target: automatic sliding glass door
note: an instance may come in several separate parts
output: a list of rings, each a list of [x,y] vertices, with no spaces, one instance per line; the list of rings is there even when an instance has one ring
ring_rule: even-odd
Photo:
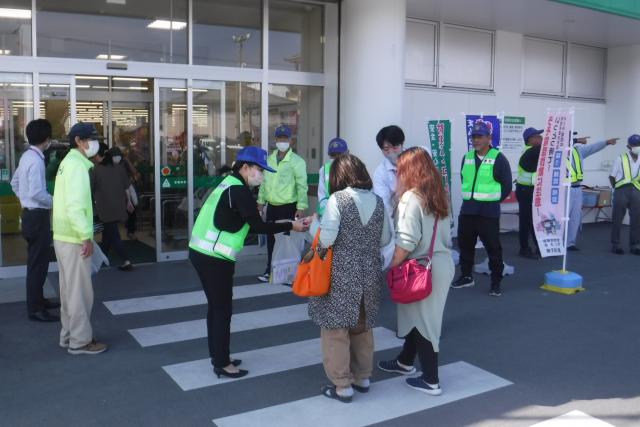
[[[154,99],[156,162],[156,189],[155,193],[157,258],[161,261],[187,258],[192,202],[189,196],[189,153],[188,110],[186,82],[182,80],[156,80]]]

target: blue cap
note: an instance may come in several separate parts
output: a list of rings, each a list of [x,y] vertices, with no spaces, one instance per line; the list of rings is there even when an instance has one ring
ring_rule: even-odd
[[[282,137],[291,138],[292,132],[290,127],[286,125],[279,125],[275,130],[275,137],[277,138]]]
[[[253,146],[249,146],[240,150],[237,154],[236,161],[241,162],[253,163],[259,166],[265,170],[269,172],[276,172],[275,170],[268,166],[267,159],[267,152],[259,147]]]
[[[523,138],[525,142],[526,143],[529,138],[533,136],[540,135],[545,131],[543,130],[539,130],[532,127],[528,127],[523,133]]]
[[[478,121],[473,125],[471,136],[489,136],[491,135],[491,131],[488,125],[483,121]]]
[[[329,155],[338,154],[343,154],[347,152],[348,150],[348,146],[346,141],[340,138],[334,138],[329,142],[328,153]]]
[[[93,123],[79,122],[72,126],[69,132],[69,142],[71,143],[75,141],[75,137],[77,136],[81,139],[87,139],[93,137],[97,138],[97,132],[95,127]]]
[[[628,139],[628,144],[632,146],[640,146],[640,135],[636,134],[632,134]]]

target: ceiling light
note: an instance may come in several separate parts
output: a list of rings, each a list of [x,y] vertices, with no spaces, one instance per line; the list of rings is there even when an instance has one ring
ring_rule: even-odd
[[[31,19],[31,10],[25,9],[2,8],[0,8],[0,18],[4,18],[25,19]]]
[[[143,78],[127,77],[114,77],[113,80],[116,81],[132,81],[143,82],[147,82],[148,80],[147,78]]]
[[[9,55],[11,54],[11,50],[5,49],[0,49],[0,55]]]
[[[89,76],[79,75],[75,77],[78,80],[108,80],[108,77],[104,76]]]
[[[94,86],[90,86],[94,89],[108,89],[108,86],[98,86],[92,85]],[[101,103],[100,105],[102,105]]]
[[[109,4],[126,5],[126,0],[106,0],[106,3]]]
[[[11,83],[10,86],[15,87],[32,87],[32,84],[28,83]]]
[[[76,85],[77,90],[79,88],[81,89],[90,88],[90,85]]]
[[[70,86],[66,84],[49,84],[48,86],[52,88],[67,88]]]
[[[96,56],[96,59],[103,60],[113,60],[120,61],[125,59],[126,57],[125,55],[121,55],[113,54],[109,55],[105,54],[100,54]]]
[[[160,20],[155,20],[147,26],[148,28],[168,30],[172,29],[175,30],[181,30],[187,27],[187,22],[176,21]]]

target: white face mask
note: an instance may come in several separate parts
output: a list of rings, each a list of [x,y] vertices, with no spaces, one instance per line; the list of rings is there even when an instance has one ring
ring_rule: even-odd
[[[122,157],[120,156],[114,156],[112,159],[114,164],[116,164],[116,165],[120,163],[122,159]]]
[[[288,142],[277,142],[276,145],[277,149],[281,152],[286,152],[290,147],[290,143]]]
[[[399,152],[392,152],[384,154],[387,159],[393,164],[396,165],[397,163],[398,158],[401,153],[401,151]]]
[[[251,187],[257,187],[261,185],[263,183],[264,179],[264,172],[261,171],[256,168],[251,168],[251,172],[248,177],[247,182],[247,184]]]
[[[88,149],[85,151],[85,155],[89,158],[93,157],[94,156],[98,153],[99,149],[99,142],[96,140],[90,140]]]
[[[634,146],[636,147],[631,147],[631,152],[636,155],[640,155],[640,146]]]

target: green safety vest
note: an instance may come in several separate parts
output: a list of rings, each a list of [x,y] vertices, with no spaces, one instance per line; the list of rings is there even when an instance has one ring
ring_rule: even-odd
[[[250,228],[249,224],[245,224],[238,232],[232,233],[218,230],[214,224],[214,216],[222,195],[224,191],[233,186],[239,186],[244,185],[240,180],[233,176],[227,176],[209,196],[202,207],[194,224],[189,246],[192,249],[205,255],[235,262],[237,255],[242,249]]]
[[[628,153],[621,154],[621,158],[623,173],[623,178],[616,182],[615,187],[616,189],[628,184],[633,184],[640,191],[640,172],[636,177],[632,177],[631,168],[631,161],[630,157]]]
[[[575,169],[570,158],[568,162],[568,166],[570,173],[570,179],[572,184],[583,180],[584,177],[583,172],[582,161],[579,154],[577,149],[574,147],[571,152],[571,156],[575,165]]]
[[[521,167],[519,161],[518,168],[517,183],[524,186],[534,186],[536,182],[537,178],[537,172],[527,172]],[[526,146],[522,155],[528,150],[532,148],[532,146]]]
[[[474,200],[484,202],[491,202],[500,201],[502,190],[501,184],[495,180],[493,175],[495,161],[500,152],[496,148],[491,148],[484,158],[479,168],[476,168],[475,151],[471,150],[465,156],[464,165],[462,171],[462,194],[463,200]]]
[[[333,161],[330,161],[323,165],[322,172],[324,176],[325,194],[325,198],[318,201],[318,205],[317,212],[320,217],[323,216],[325,210],[326,204],[322,204],[329,199],[330,193],[330,183],[329,185],[330,168]]]

